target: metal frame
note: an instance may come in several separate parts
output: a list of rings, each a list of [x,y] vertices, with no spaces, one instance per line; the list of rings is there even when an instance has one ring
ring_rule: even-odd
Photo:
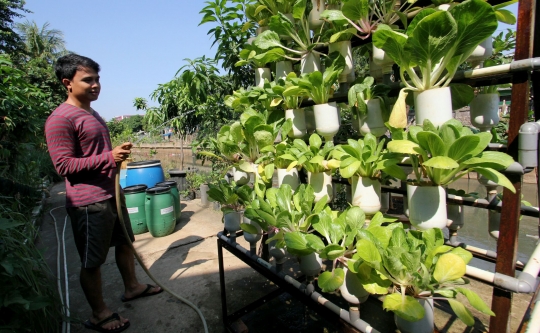
[[[285,292],[297,299],[336,326],[342,328],[347,332],[360,332],[338,315],[319,303],[313,301],[309,294],[302,291],[285,280],[285,274],[281,272],[277,272],[274,266],[268,265],[263,265],[264,261],[255,259],[256,256],[248,256],[237,248],[219,237],[225,233],[219,233],[217,240],[219,270],[222,310],[222,317],[224,326],[228,331],[233,332],[231,324],[246,314]],[[223,260],[223,249],[225,249],[266,278],[274,283],[279,288],[248,304],[231,314],[228,313],[226,289],[225,286],[225,274]],[[241,236],[241,232],[236,235]]]

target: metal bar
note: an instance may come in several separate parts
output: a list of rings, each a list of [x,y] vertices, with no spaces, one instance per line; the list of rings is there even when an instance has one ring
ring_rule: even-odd
[[[537,304],[539,300],[540,290],[540,283],[536,291],[531,300],[528,308],[523,317],[519,327],[517,331],[515,332],[521,333],[525,333],[528,329],[529,323],[531,319],[531,317],[538,310],[534,311],[536,306],[540,306],[539,304]]]
[[[265,304],[269,301],[277,297],[285,292],[285,289],[279,288],[274,290],[253,302],[245,306],[232,314],[228,315],[229,322],[233,322],[238,319],[255,309]]]
[[[521,176],[507,175],[516,189],[516,193],[512,193],[508,189],[504,189],[503,195],[505,199],[502,205],[500,234],[497,247],[498,258],[496,264],[496,272],[514,277],[519,227],[519,217],[521,202]],[[508,133],[508,152],[514,159],[518,161],[518,138],[520,126],[527,121],[529,105],[529,72],[520,72],[514,74],[513,78],[511,114]],[[516,43],[515,60],[527,59],[532,57],[532,38],[531,29],[534,15],[533,0],[520,0],[518,8],[517,35]],[[490,318],[490,331],[497,333],[509,332],[512,297],[512,293],[495,287],[493,290],[492,309],[496,316]]]
[[[239,250],[220,238],[218,236],[218,244],[226,249],[249,266],[268,279],[277,285],[292,296],[299,300],[304,304],[315,311],[331,323],[337,327],[341,324],[351,327],[354,331],[352,332],[359,332],[347,322],[341,318],[337,316],[334,312],[318,303],[313,301],[310,296],[307,295],[292,285],[287,282],[276,272],[268,269],[244,254]]]
[[[217,240],[218,250],[218,257],[219,271],[220,285],[222,312],[222,317],[223,323],[225,327],[229,326],[228,316],[227,312],[226,292],[225,285],[224,268],[223,261],[223,251],[222,246],[220,242],[220,239]]]

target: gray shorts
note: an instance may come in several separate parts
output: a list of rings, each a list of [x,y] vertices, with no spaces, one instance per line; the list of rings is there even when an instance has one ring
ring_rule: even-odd
[[[123,244],[129,244],[119,220],[116,207],[116,199],[114,197],[109,199],[85,206],[77,207],[67,207],[67,212],[70,217],[76,246],[81,259],[82,268],[95,268],[101,266],[105,261],[110,247]],[[132,243],[135,240],[125,202],[125,197],[122,195],[121,205],[124,222]]]

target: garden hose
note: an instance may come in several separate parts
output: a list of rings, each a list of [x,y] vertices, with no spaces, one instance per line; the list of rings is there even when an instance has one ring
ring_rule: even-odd
[[[133,251],[137,260],[150,279],[154,281],[157,285],[172,296],[178,299],[192,308],[197,312],[202,321],[205,333],[208,333],[208,329],[205,318],[199,308],[192,303],[186,299],[175,293],[166,287],[153,276],[143,262],[139,255],[136,251],[130,239],[129,235],[125,226],[125,222],[123,216],[120,195],[120,163],[117,163],[117,169],[115,181],[115,193],[116,203],[118,215],[119,220],[125,235],[129,242],[129,244]]]

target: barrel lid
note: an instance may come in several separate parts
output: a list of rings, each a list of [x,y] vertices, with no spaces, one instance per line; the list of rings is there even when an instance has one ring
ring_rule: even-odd
[[[156,194],[169,193],[170,191],[170,187],[156,186],[157,187],[148,188],[146,191],[147,194]]]
[[[133,194],[138,193],[145,192],[148,187],[147,185],[141,184],[139,185],[135,185],[129,186],[124,188],[124,193],[127,194]]]
[[[178,185],[176,181],[172,180],[166,180],[168,181],[163,181],[158,183],[157,182],[155,186],[172,187],[176,187]]]
[[[186,176],[187,172],[186,170],[175,169],[171,169],[169,170],[168,171],[169,175],[174,177],[175,176],[180,176],[178,177]]]
[[[140,168],[156,166],[161,166],[160,160],[146,160],[148,161],[144,161],[132,162],[128,163],[127,166],[128,169],[133,168]]]

